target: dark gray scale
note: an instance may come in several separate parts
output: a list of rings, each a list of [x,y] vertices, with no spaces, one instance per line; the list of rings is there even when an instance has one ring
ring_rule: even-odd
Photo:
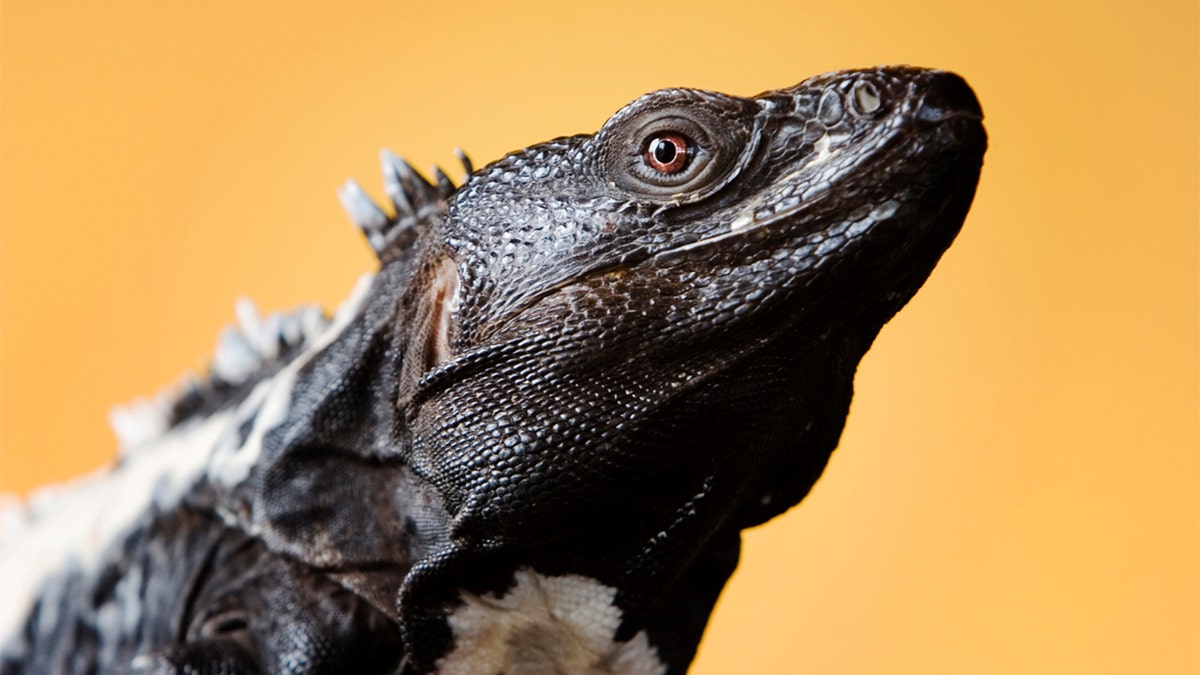
[[[147,500],[150,509],[129,524],[127,535],[95,552],[101,559],[67,558],[64,568],[43,578],[41,591],[16,635],[0,636],[0,673],[9,674],[119,672],[220,674],[283,673],[294,675],[326,673],[395,673],[404,652],[397,623],[387,614],[353,591],[354,570],[327,571],[272,550],[239,519],[256,489],[250,480],[231,491],[202,477],[183,499],[164,508],[156,499]],[[205,378],[189,378],[161,411],[167,440],[223,411],[240,410],[209,451],[216,455],[246,441],[262,406],[244,407],[250,391],[274,378],[315,345],[314,332],[326,328],[329,320],[307,307],[289,315],[241,317],[242,325],[223,334],[221,348],[238,350],[243,367],[217,367]],[[416,237],[445,212],[445,200],[434,187],[400,161],[385,153],[385,169],[400,166],[398,182],[388,189],[412,211],[395,215],[387,231],[388,247],[379,254],[389,260],[388,274],[399,274]],[[402,487],[407,470],[387,473],[387,499],[395,499],[396,518],[385,523],[397,529],[358,530],[397,552],[428,545],[414,526],[431,529],[425,514],[405,501],[421,499],[421,490]],[[317,482],[318,494],[335,494],[321,486],[322,478],[337,486],[349,483],[335,462],[322,462],[304,477]],[[346,502],[336,510],[354,519],[356,502],[376,517],[370,495],[343,489],[335,495]],[[313,536],[330,529],[328,511],[305,516],[301,529]],[[123,465],[136,464],[142,454],[158,452],[152,442],[121,459]],[[344,345],[322,352],[343,369]],[[352,329],[336,345],[355,341]],[[35,528],[40,513],[31,514]],[[268,350],[262,343],[277,340]]]
[[[164,501],[85,574],[51,576],[2,672],[84,672],[133,664],[157,672],[236,673],[399,672],[409,674],[580,672],[642,675],[686,672],[719,593],[738,562],[741,529],[764,522],[801,501],[821,474],[846,422],[856,366],[882,326],[915,294],[960,229],[973,197],[986,145],[980,106],[964,80],[950,73],[899,67],[831,73],[748,99],[683,88],[649,93],[617,112],[596,134],[559,138],[509,155],[476,171],[462,155],[468,178],[457,189],[439,168],[428,181],[391,153],[381,156],[390,211],[377,206],[351,181],[339,196],[380,260],[380,271],[327,331],[240,385],[235,396],[194,405],[163,438],[238,404],[209,467],[178,502]],[[240,473],[220,464],[229,457],[253,459]]]
[[[397,626],[363,600],[311,568],[271,553],[260,542],[214,521],[212,514],[184,507],[154,518],[133,533],[102,565],[105,573],[95,576],[73,575],[53,580],[54,592],[42,596],[23,630],[31,648],[22,662],[4,660],[0,669],[12,674],[93,672],[97,664],[133,673],[216,675],[272,673],[391,673],[398,667],[401,642]],[[53,615],[68,620],[46,621]]]

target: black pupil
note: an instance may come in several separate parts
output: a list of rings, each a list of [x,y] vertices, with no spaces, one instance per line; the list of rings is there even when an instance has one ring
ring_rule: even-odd
[[[676,144],[669,140],[661,139],[655,139],[652,151],[655,160],[662,164],[667,165],[671,164],[676,158],[678,150]]]

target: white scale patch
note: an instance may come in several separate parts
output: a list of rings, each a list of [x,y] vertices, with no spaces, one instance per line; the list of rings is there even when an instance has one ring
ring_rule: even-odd
[[[736,232],[756,223],[756,219],[753,213],[748,211],[737,216],[730,224],[730,232]]]
[[[805,166],[806,169],[815,165],[823,163],[829,160],[835,153],[831,148],[831,139],[830,134],[826,133],[814,143],[815,156]]]
[[[0,617],[0,646],[20,631],[44,583],[53,575],[73,569],[87,569],[114,543],[122,539],[141,515],[154,504],[167,505],[176,503],[195,482],[207,464],[210,451],[231,416],[228,411],[183,426],[162,439],[153,450],[130,455],[117,467],[102,470],[64,485],[45,489],[31,497],[24,513],[10,518],[24,522],[11,524],[0,545]]]
[[[627,642],[615,642],[613,638],[621,622],[621,612],[614,602],[616,590],[588,577],[573,575],[548,577],[523,567],[514,574],[515,585],[500,597],[461,592],[462,605],[447,619],[454,635],[454,650],[437,663],[439,675],[503,674],[508,675],[661,675],[666,669],[643,631]]]
[[[814,155],[803,166],[787,175],[778,181],[781,184],[791,183],[796,181],[813,167],[827,162],[836,156],[840,150],[832,147],[832,137],[827,133],[814,142]],[[750,228],[760,223],[754,211],[761,206],[761,201],[752,204],[730,222],[729,234],[736,233]],[[767,218],[767,222],[771,222],[781,215],[778,211],[774,216]],[[815,196],[806,194],[804,200],[808,200]],[[702,241],[697,243],[711,242],[711,239]]]
[[[337,338],[360,309],[370,287],[372,275],[364,275],[320,338],[277,376],[258,385],[239,408],[223,410],[208,417],[188,421],[154,439],[145,438],[152,426],[143,419],[123,419],[115,425],[123,450],[120,463],[63,485],[45,488],[33,494],[25,505],[8,497],[0,501],[0,648],[7,644],[20,632],[45,583],[55,575],[75,571],[87,574],[108,550],[123,540],[149,509],[171,510],[206,473],[227,486],[245,479],[260,455],[263,435],[285,419],[298,370]],[[221,440],[236,438],[237,427],[258,407],[255,424],[245,444],[238,448]],[[153,411],[134,413],[148,419]]]
[[[254,424],[245,442],[240,447],[228,442],[218,444],[213,453],[208,473],[215,481],[231,487],[246,479],[261,455],[262,442],[266,433],[284,421],[289,408],[298,371],[335,340],[357,314],[371,286],[373,275],[368,274],[361,276],[350,296],[338,309],[329,326],[319,339],[272,378],[257,386],[238,409],[238,420],[246,419],[258,409]],[[236,426],[231,426],[229,434],[236,434]]]

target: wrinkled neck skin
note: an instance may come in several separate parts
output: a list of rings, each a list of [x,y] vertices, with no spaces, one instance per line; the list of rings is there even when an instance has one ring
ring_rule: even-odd
[[[452,644],[442,620],[462,594],[505,596],[518,569],[531,569],[545,576],[580,575],[613,590],[621,618],[614,640],[635,642],[643,632],[674,673],[689,664],[715,599],[737,563],[741,528],[761,523],[799,502],[819,476],[841,432],[850,401],[854,369],[873,336],[822,317],[801,315],[785,321],[757,320],[716,336],[702,333],[664,345],[620,339],[602,351],[569,348],[572,343],[587,344],[587,322],[564,324],[561,332],[516,321],[459,360],[452,360],[427,376],[401,408],[413,432],[405,460],[415,474],[433,486],[451,520],[444,546],[410,573],[401,596],[401,610],[416,651],[425,645]],[[594,289],[580,288],[543,302],[571,304],[585,302]],[[644,333],[617,321],[606,333],[636,337]],[[650,309],[637,320],[668,321]]]
[[[401,624],[413,672],[437,671],[465,643],[452,618],[473,608],[472,598],[514,598],[559,579],[582,579],[616,611],[604,638],[676,673],[688,665],[718,594],[737,563],[741,529],[766,520],[801,500],[818,477],[840,434],[850,399],[852,373],[871,336],[849,335],[846,327],[801,316],[787,322],[756,321],[716,337],[701,332],[661,353],[656,345],[624,345],[602,352],[561,348],[584,336],[556,335],[518,321],[475,350],[426,369],[428,355],[413,343],[439,348],[425,333],[441,329],[425,303],[445,281],[420,271],[441,269],[430,252],[418,265],[392,260],[377,275],[361,309],[332,345],[300,371],[288,417],[264,438],[262,459],[247,481],[213,503],[241,503],[247,530],[258,534],[270,549],[318,568]],[[593,290],[581,288],[547,301],[572,303]],[[763,414],[779,422],[761,425]],[[478,623],[497,620],[484,613]]]

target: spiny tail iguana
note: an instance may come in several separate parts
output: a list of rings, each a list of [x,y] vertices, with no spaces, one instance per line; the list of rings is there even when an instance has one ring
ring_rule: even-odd
[[[330,321],[314,308],[261,319],[249,305],[239,306],[241,328],[224,334],[209,377],[112,418],[124,446],[115,467],[9,511],[0,569],[0,673],[39,673],[685,673],[717,597],[738,560],[740,532],[798,504],[821,474],[846,420],[856,366],[880,329],[914,294],[956,235],[972,201],[986,145],[980,105],[961,77],[940,71],[895,67],[831,73],[748,99],[683,88],[651,92],[621,109],[595,134],[560,138],[510,154],[455,185],[438,170],[430,183],[389,152],[382,156],[390,214],[349,183],[340,196],[381,261]]]

